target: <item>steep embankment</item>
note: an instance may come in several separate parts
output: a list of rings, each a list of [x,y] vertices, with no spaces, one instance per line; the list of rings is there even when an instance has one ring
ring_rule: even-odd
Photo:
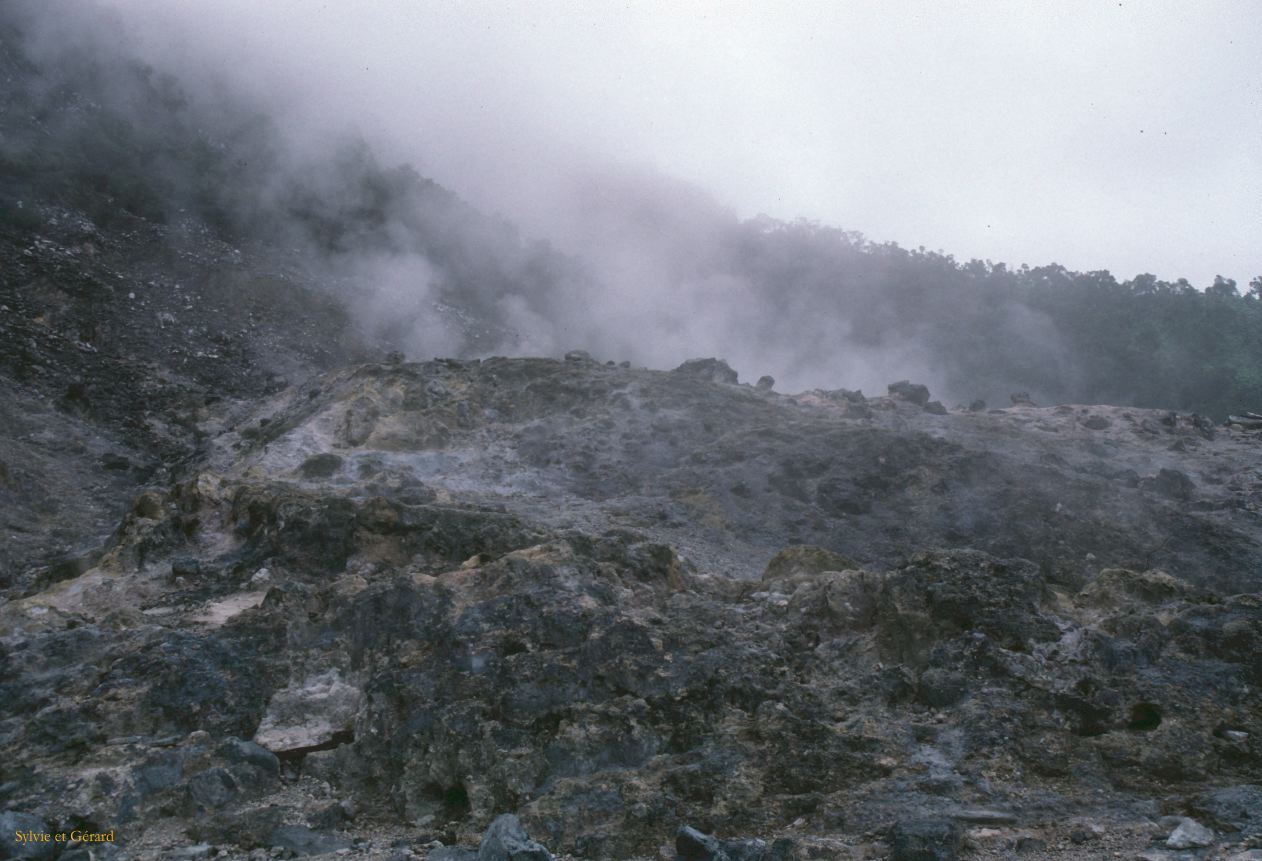
[[[997,857],[1019,845],[1030,858],[1071,844],[1074,857],[1108,857],[1162,843],[1178,824],[1162,815],[1193,815],[1213,830],[1212,841],[1237,846],[1261,831],[1253,782],[1262,767],[1262,686],[1257,437],[1180,416],[1098,406],[945,413],[911,386],[879,399],[840,390],[789,396],[738,384],[727,366],[707,360],[665,372],[606,365],[578,353],[566,359],[356,365],[311,379],[244,408],[173,481],[142,492],[87,572],[3,605],[5,804],[55,827],[115,828],[131,856],[162,857],[199,842],[241,857],[275,846],[364,857],[466,857],[432,842],[473,842],[495,815],[514,811],[552,850],[585,858],[653,858],[685,822],[732,839],[724,855],[738,858]],[[685,834],[681,857],[709,857]]]
[[[42,227],[36,231],[0,224],[0,413],[0,531],[0,589],[30,578],[32,568],[51,567],[45,577],[83,568],[80,557],[91,551],[116,524],[136,488],[147,482],[169,480],[240,401],[261,396],[322,370],[365,357],[371,338],[364,335],[298,259],[275,249],[231,246],[194,223],[155,225],[135,218],[128,229],[97,227],[76,210],[35,200],[26,203]]]

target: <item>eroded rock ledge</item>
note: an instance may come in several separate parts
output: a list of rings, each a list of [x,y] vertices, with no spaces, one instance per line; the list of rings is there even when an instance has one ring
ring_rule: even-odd
[[[1242,849],[1262,827],[1251,804],[1262,767],[1262,603],[1252,571],[1234,567],[1254,546],[1245,478],[1216,480],[1213,467],[1255,443],[1224,433],[1157,457],[1140,430],[1087,429],[1079,413],[1021,407],[1008,414],[937,414],[893,398],[864,415],[731,382],[574,362],[498,361],[351,368],[275,398],[221,438],[193,475],[143,493],[88,571],[0,605],[5,806],[53,827],[116,828],[123,857],[166,857],[204,845],[240,858],[271,851],[381,858],[463,856],[501,813],[516,813],[534,845],[563,858],[656,858],[665,844],[685,859],[714,834],[716,851],[753,858],[907,857],[924,843],[973,854],[1080,838],[1083,858],[1202,834],[1162,816],[1190,817],[1220,845]],[[1192,485],[1173,497],[1155,486],[1091,472],[1096,444],[1183,474]],[[1126,517],[1183,528],[1154,551]],[[1030,554],[1005,553],[1004,523],[1040,539]],[[1138,510],[1102,518],[1122,503]]]

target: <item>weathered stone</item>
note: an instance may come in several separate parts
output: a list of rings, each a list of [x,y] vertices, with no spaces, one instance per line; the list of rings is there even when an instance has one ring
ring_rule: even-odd
[[[545,847],[529,837],[517,817],[511,814],[502,814],[495,819],[487,829],[482,839],[477,855],[477,861],[553,861],[553,856]]]
[[[1031,854],[1040,853],[1046,850],[1047,846],[1046,841],[1041,838],[1026,835],[1016,838],[1015,847],[1018,854]]]
[[[301,857],[331,853],[350,848],[353,843],[344,837],[318,832],[301,825],[288,825],[278,828],[270,834],[267,840],[271,847],[278,848]]]
[[[955,704],[963,697],[967,689],[967,682],[961,674],[937,668],[930,668],[921,673],[917,688],[917,698],[925,704],[935,708],[942,708]]]
[[[707,835],[690,826],[681,826],[675,838],[676,861],[730,861],[719,840],[713,836]]]
[[[1155,477],[1144,479],[1141,485],[1169,498],[1182,501],[1188,500],[1195,494],[1196,488],[1195,483],[1184,473],[1178,470],[1166,468],[1162,468]]]
[[[1190,818],[1183,818],[1166,840],[1166,845],[1170,848],[1178,850],[1207,847],[1214,842],[1214,835],[1213,831]]]
[[[906,379],[888,385],[888,392],[890,396],[924,407],[930,402],[930,392],[926,385],[912,383]]]
[[[778,552],[767,565],[762,576],[764,582],[790,577],[819,574],[826,571],[842,571],[856,568],[855,563],[840,555],[819,547],[803,545],[793,545]]]
[[[1248,834],[1262,834],[1262,784],[1242,784],[1219,789],[1203,794],[1196,799],[1194,807],[1196,812],[1221,829]]]
[[[216,755],[228,762],[244,764],[257,769],[265,775],[276,777],[279,773],[279,762],[277,758],[272,752],[253,742],[232,738],[226,740],[217,747],[215,751]]]
[[[225,768],[212,768],[194,775],[189,779],[187,789],[190,802],[198,809],[213,810],[224,807],[237,798],[238,792],[237,783]]]
[[[276,692],[272,697],[254,739],[257,744],[275,753],[286,753],[314,748],[333,742],[338,733],[345,733],[351,728],[361,700],[360,690],[345,683],[334,670],[319,675],[309,677],[302,682]]]
[[[342,467],[343,459],[336,454],[325,452],[308,457],[299,468],[300,475],[306,479],[321,479],[331,477]]]
[[[443,846],[431,850],[426,856],[426,861],[477,861],[479,851],[460,847]]]
[[[44,821],[33,815],[15,811],[6,811],[0,814],[0,859],[53,859],[61,847],[53,842],[52,832]]]
[[[654,371],[575,362],[502,360],[352,368],[275,396],[244,424],[254,435],[229,431],[194,473],[125,518],[106,553],[54,589],[1,603],[3,694],[15,717],[0,721],[0,737],[17,766],[6,771],[4,798],[35,798],[68,820],[79,804],[147,839],[153,822],[178,822],[194,840],[267,853],[282,822],[372,838],[364,856],[471,838],[500,810],[520,810],[541,840],[581,857],[649,857],[684,818],[721,834],[782,834],[791,825],[795,843],[718,840],[725,857],[814,858],[893,851],[873,836],[890,823],[932,816],[966,823],[1026,804],[1045,823],[1101,816],[1123,823],[1108,844],[1130,853],[1126,825],[1175,790],[1190,799],[1256,765],[1262,610],[1256,592],[1255,523],[1223,501],[1247,499],[1215,465],[1236,463],[1226,437],[1174,454],[1141,438],[1091,440],[1073,431],[1083,413],[1034,408],[938,421],[883,397],[871,418],[856,422],[850,396],[816,392],[785,399]],[[373,432],[326,477],[301,474],[360,397],[376,406]],[[1154,455],[1203,481],[1205,499],[1185,507],[1108,459],[1115,443],[1129,464]],[[193,620],[249,589],[266,593],[261,603],[211,626]],[[236,739],[270,731],[306,734],[276,753]],[[1044,825],[1039,837],[1073,846],[1079,825]],[[181,585],[160,576],[173,561],[189,574]],[[1007,813],[980,821],[1009,834]],[[354,817],[335,799],[351,797],[364,813]]]
[[[1092,606],[1109,609],[1116,609],[1137,602],[1156,605],[1179,599],[1196,599],[1204,594],[1188,584],[1161,571],[1136,572],[1125,569],[1110,568],[1102,571],[1079,592],[1078,601]]]
[[[952,861],[957,858],[963,834],[959,825],[950,820],[919,819],[898,822],[891,828],[889,836],[891,861]]]
[[[738,384],[738,374],[723,359],[709,358],[698,358],[688,360],[676,367],[672,373],[704,380],[715,383],[733,385]]]

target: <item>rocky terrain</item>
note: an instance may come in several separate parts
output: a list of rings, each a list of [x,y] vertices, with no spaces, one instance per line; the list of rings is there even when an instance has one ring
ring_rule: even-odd
[[[322,189],[297,167],[264,206],[243,188],[270,178],[269,146],[206,132],[173,83],[117,58],[57,54],[67,73],[23,53],[25,20],[0,4],[0,521],[0,859],[232,859],[805,861],[809,859],[1142,859],[1156,861],[1259,861],[1262,839],[1262,420],[1218,423],[1191,413],[1097,405],[943,404],[913,381],[862,394],[839,367],[834,389],[781,393],[765,371],[701,357],[673,369],[634,367],[621,356],[490,357],[516,334],[493,327],[542,313],[518,280],[558,283],[562,304],[584,296],[584,267],[517,238],[416,173],[379,171],[361,152]],[[435,286],[391,323],[449,333],[461,357],[408,362],[399,339],[356,309],[378,296],[344,264],[358,255],[430,260]]]
[[[779,395],[769,380],[750,387],[720,360],[696,360],[671,371],[630,368],[575,352],[563,358],[357,363],[195,407],[156,405],[181,453],[173,462],[139,440],[157,424],[119,430],[128,467],[111,467],[105,394],[78,408],[14,380],[28,422],[55,415],[68,434],[13,434],[6,440],[6,515],[30,533],[57,522],[56,542],[85,549],[68,562],[41,563],[18,543],[1,616],[5,831],[114,833],[114,843],[6,849],[14,857],[114,857],[611,858],[1254,858],[1262,851],[1262,594],[1259,437],[1193,416],[1101,406],[945,409],[912,384],[875,398],[844,390]],[[31,503],[39,455],[63,486]],[[33,333],[28,283],[6,312]],[[88,476],[101,476],[89,502],[71,490]]]

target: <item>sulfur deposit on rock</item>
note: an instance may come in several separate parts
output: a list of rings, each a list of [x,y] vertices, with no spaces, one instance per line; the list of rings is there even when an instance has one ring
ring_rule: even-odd
[[[651,370],[645,333],[565,330],[592,273],[408,171],[382,171],[362,149],[335,164],[295,164],[254,189],[240,187],[289,161],[253,118],[223,137],[166,77],[117,56],[37,40],[80,71],[69,78],[28,53],[19,21],[49,3],[0,3],[0,532],[0,856],[71,861],[362,859],[366,861],[945,861],[949,859],[1255,859],[1262,850],[1262,419],[1247,402],[1220,427],[1198,414],[1087,404],[1040,406],[1024,391],[999,410],[978,399],[950,410],[923,384],[902,380],[866,396],[841,361],[827,387],[789,394],[763,371],[783,367],[782,381],[840,358],[839,342],[889,356],[881,314],[855,316],[844,298],[896,287],[907,258],[964,275],[954,262],[800,226],[762,236],[761,218],[734,232],[683,231],[677,257],[725,317],[759,294],[754,329],[794,343],[788,354],[762,344],[752,386],[714,356]],[[929,372],[959,398],[1033,384],[1018,370],[967,380],[972,362]],[[959,327],[899,325],[906,347],[920,330],[941,352],[996,316],[987,313]],[[736,252],[761,284],[704,275],[717,253]],[[865,264],[853,290],[826,277],[834,251]],[[596,353],[532,340],[533,320]],[[1150,296],[1223,313],[1227,297]],[[810,239],[803,283],[791,277],[798,239]],[[504,358],[539,343],[555,358]],[[995,354],[1037,360],[1018,341]]]
[[[1256,443],[1222,434],[1179,453],[1195,507],[1143,483],[1155,451],[1121,416],[1101,431],[1055,410],[933,416],[909,404],[852,415],[848,399],[801,400],[698,376],[572,361],[498,360],[351,366],[265,399],[218,433],[184,477],[144,492],[81,572],[1,607],[7,711],[0,736],[10,767],[4,804],[47,821],[111,823],[156,857],[186,841],[226,847],[230,858],[279,845],[388,859],[399,841],[420,857],[468,857],[500,815],[513,812],[537,843],[500,827],[522,851],[585,858],[648,858],[689,824],[684,854],[704,844],[752,858],[847,857],[875,839],[891,853],[957,853],[978,840],[1056,840],[1062,824],[1096,816],[1117,824],[1100,851],[1143,845],[1140,827],[1180,798],[1226,842],[1254,831],[1247,798],[1262,762],[1261,602],[1253,556],[1260,528],[1245,512],[1251,490],[1213,481],[1218,465],[1252,453]],[[1128,441],[1104,462],[1084,441],[1103,432]]]

